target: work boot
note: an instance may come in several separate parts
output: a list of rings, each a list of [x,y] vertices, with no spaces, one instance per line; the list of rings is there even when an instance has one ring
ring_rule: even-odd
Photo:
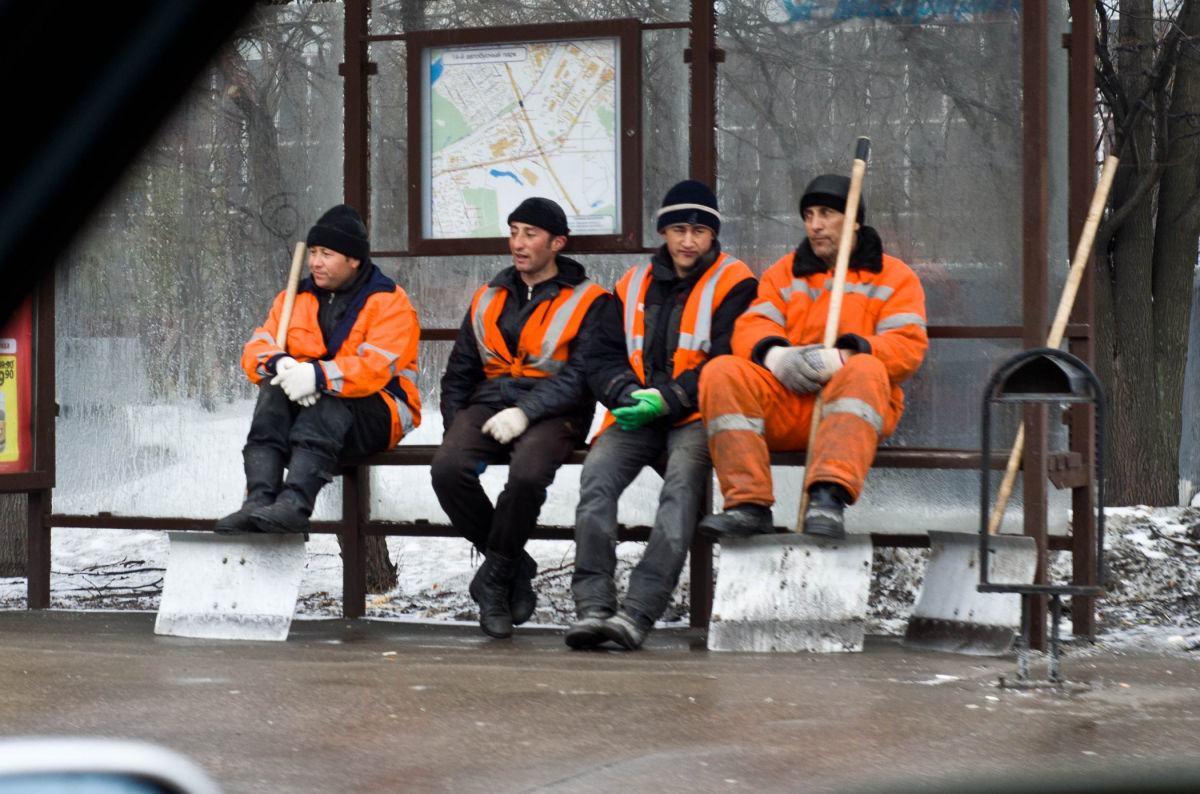
[[[622,610],[615,615],[604,620],[602,624],[602,630],[608,639],[616,643],[627,650],[636,650],[641,647],[652,626],[651,622],[639,616],[634,616]]]
[[[585,649],[594,647],[601,644],[609,639],[609,635],[605,630],[605,622],[607,618],[611,617],[613,613],[598,609],[590,609],[580,614],[575,622],[571,623],[566,632],[564,639],[566,644],[573,649]]]
[[[259,508],[251,513],[250,517],[260,532],[280,534],[288,533],[297,534],[306,533],[309,528],[309,521],[317,495],[322,487],[332,480],[336,462],[310,450],[294,449],[288,465],[288,470],[283,489],[272,505]]]
[[[227,535],[256,532],[257,528],[250,515],[257,509],[271,505],[275,500],[282,486],[284,467],[284,458],[281,452],[273,448],[260,446],[246,446],[243,451],[246,491],[244,501],[240,509],[218,520],[214,528],[216,533]]]
[[[510,604],[517,564],[510,558],[495,552],[489,552],[476,574],[469,588],[469,592],[478,605],[480,626],[484,633],[495,638],[509,638],[513,632],[513,621]]]
[[[850,500],[850,495],[843,486],[835,483],[817,482],[809,488],[809,499],[803,522],[803,534],[834,540],[845,538],[844,517],[844,507]]]
[[[705,516],[698,524],[698,531],[703,535],[717,539],[748,537],[761,534],[774,534],[774,528],[771,509],[766,506],[750,503],[729,506],[724,512]]]
[[[532,586],[532,579],[537,575],[537,562],[526,552],[522,550],[522,555],[518,563],[510,603],[512,621],[513,625],[519,625],[529,620],[536,608],[537,598]]]

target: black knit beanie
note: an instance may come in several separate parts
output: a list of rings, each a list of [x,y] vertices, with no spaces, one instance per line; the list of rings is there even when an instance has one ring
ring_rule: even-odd
[[[365,262],[369,260],[369,245],[366,227],[358,211],[349,205],[342,204],[329,209],[308,232],[306,243],[309,247],[320,246],[331,249],[348,257]]]
[[[567,223],[565,213],[557,203],[549,199],[540,197],[533,197],[525,200],[509,215],[506,222],[511,225],[514,221],[529,224],[545,230],[556,236],[567,236],[570,232]]]
[[[721,219],[715,194],[708,186],[699,181],[690,179],[679,182],[668,191],[657,214],[657,230],[661,231],[669,226],[677,224],[701,225],[712,229],[715,235],[719,233]]]
[[[824,174],[815,178],[809,183],[801,197],[799,207],[802,216],[806,208],[812,206],[825,206],[845,214],[846,203],[849,195],[850,185],[850,177],[834,174]],[[863,223],[865,218],[865,197],[860,193],[857,215],[857,223]]]

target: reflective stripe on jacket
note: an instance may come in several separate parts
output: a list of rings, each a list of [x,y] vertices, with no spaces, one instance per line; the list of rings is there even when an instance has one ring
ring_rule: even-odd
[[[499,329],[498,320],[510,292],[506,288],[487,284],[477,291],[472,301],[470,315],[478,352],[486,377],[547,377],[557,374],[566,364],[571,346],[592,303],[607,292],[592,281],[586,279],[572,287],[564,286],[554,298],[538,306],[522,328],[516,352],[510,351]]]
[[[700,366],[710,357],[714,314],[733,288],[748,279],[753,279],[753,274],[743,262],[722,252],[692,286],[684,306],[675,347],[671,355],[672,378],[678,378],[682,373]],[[622,320],[627,355],[631,367],[643,386],[647,383],[644,357],[645,335],[645,299],[652,280],[653,264],[648,263],[628,270],[614,288],[623,308]],[[681,425],[699,419],[700,413],[696,410],[675,423]],[[606,412],[600,433],[615,421],[610,411]]]
[[[699,278],[688,296],[681,321],[678,342],[673,355],[672,377],[678,377],[681,373],[698,365],[708,359],[711,342],[713,314],[732,288],[753,275],[745,264],[723,252],[708,270]],[[643,356],[645,325],[644,301],[651,279],[652,263],[630,269],[616,285],[615,290],[624,307],[623,323],[627,352],[631,366],[644,385],[646,380]]]
[[[282,291],[276,297],[266,322],[255,330],[244,348],[241,363],[251,381],[257,384],[274,374],[274,362],[285,354],[303,362],[318,362],[318,388],[325,393],[345,398],[362,398],[380,392],[392,415],[392,428],[389,446],[393,446],[408,432],[421,423],[420,398],[417,383],[417,356],[420,331],[417,315],[406,292],[377,270],[351,304],[331,340],[325,340],[318,323],[319,300],[312,290],[312,280],[306,278],[296,296],[287,336],[286,351],[274,343],[285,295]]]
[[[853,334],[865,339],[870,347],[870,354],[882,361],[893,386],[892,401],[897,411],[902,410],[903,396],[899,384],[917,371],[928,347],[924,293],[918,277],[903,261],[882,253],[880,268],[851,268],[847,274],[837,331],[838,335]],[[755,347],[766,338],[783,338],[791,345],[821,344],[834,281],[832,271],[797,274],[795,266],[796,252],[792,252],[777,261],[761,276],[757,299],[736,322],[732,344],[734,354],[754,361]]]

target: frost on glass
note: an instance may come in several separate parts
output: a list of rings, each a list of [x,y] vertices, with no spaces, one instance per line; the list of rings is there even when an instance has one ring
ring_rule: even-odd
[[[719,18],[719,38],[727,57],[718,74],[720,196],[731,217],[728,242],[763,256],[765,265],[792,249],[803,236],[797,201],[808,180],[823,172],[849,173],[857,136],[869,136],[871,147],[864,192],[867,224],[878,228],[888,251],[913,265],[926,283],[931,322],[942,324],[1020,323],[1021,183],[1020,23],[1016,5],[956,3],[943,7],[912,6],[912,17],[899,14],[894,4],[773,3],[744,0],[727,5]]]
[[[91,219],[90,225],[59,263],[57,289],[57,479],[53,508],[62,513],[216,517],[240,505],[243,487],[240,450],[248,430],[254,392],[239,364],[242,346],[266,316],[275,293],[284,288],[293,247],[320,213],[341,200],[342,140],[341,5],[295,4],[257,7],[233,41],[215,57],[180,105]],[[325,517],[336,490],[322,495],[317,517]]]

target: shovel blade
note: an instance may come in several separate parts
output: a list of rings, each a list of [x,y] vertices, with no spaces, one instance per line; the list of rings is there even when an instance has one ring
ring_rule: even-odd
[[[708,630],[707,648],[716,651],[786,652],[855,652],[862,651],[871,574],[872,548],[869,536],[850,536],[838,541],[816,540],[796,533],[722,540],[713,608]]]
[[[228,536],[196,532],[170,532],[169,558],[155,628],[155,634],[195,638],[286,641],[294,613],[306,556],[304,535],[249,534]]]
[[[979,553],[980,538],[977,533],[929,531],[931,555],[923,582],[902,642],[905,647],[975,655],[1004,655],[1012,649],[1020,625],[1021,603],[1019,594],[978,592],[980,560]],[[1027,584],[1033,582],[1037,560],[1035,539],[1026,536],[996,535],[989,538],[989,580],[994,583]]]

